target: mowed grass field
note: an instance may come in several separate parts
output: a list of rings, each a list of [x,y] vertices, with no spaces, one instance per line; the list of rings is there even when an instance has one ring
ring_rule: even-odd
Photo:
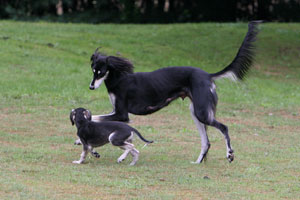
[[[230,165],[226,159],[226,148],[223,136],[214,128],[207,129],[211,145],[207,161],[199,165],[189,163],[196,160],[200,152],[200,138],[189,112],[189,100],[177,100],[166,108],[154,114],[146,116],[130,116],[132,126],[140,130],[144,137],[156,142],[142,149],[144,143],[137,139],[133,142],[140,151],[140,159],[136,166],[129,166],[131,159],[130,155],[121,165],[116,162],[122,151],[109,145],[96,149],[101,155],[100,160],[89,156],[83,165],[72,164],[73,160],[79,159],[82,147],[73,145],[76,138],[76,128],[72,126],[69,120],[69,114],[72,108],[83,107],[90,109],[93,114],[103,114],[111,112],[112,108],[104,85],[92,92],[88,87],[92,77],[89,58],[96,48],[102,46],[101,51],[109,55],[118,55],[128,58],[134,63],[136,72],[150,71],[167,66],[196,66],[212,73],[221,70],[232,61],[247,31],[247,23],[213,23],[158,25],[124,25],[102,24],[97,25],[50,23],[28,23],[8,21],[0,21],[0,199],[219,199],[300,199],[300,24],[262,24],[257,45],[257,53],[256,62],[246,81],[239,83],[234,83],[228,80],[218,80],[216,84],[219,98],[217,119],[228,126],[236,158]]]

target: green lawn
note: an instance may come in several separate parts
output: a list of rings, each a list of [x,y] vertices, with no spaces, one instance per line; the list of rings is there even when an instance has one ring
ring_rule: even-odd
[[[76,135],[76,128],[68,121],[71,108],[82,107],[90,109],[93,114],[107,114],[112,110],[104,84],[96,92],[88,89],[92,76],[89,58],[96,48],[100,46],[102,51],[110,55],[120,55],[129,59],[135,64],[135,71],[150,71],[167,66],[190,65],[200,67],[209,72],[216,72],[222,69],[232,61],[247,31],[247,23],[217,23],[154,25],[124,25],[102,24],[98,25],[51,23],[28,23],[0,20],[0,199],[172,199],[300,199],[300,44],[300,24],[262,24],[257,45],[257,60],[246,81],[241,83],[233,83],[228,80],[217,81],[219,100],[217,118],[228,126],[235,154],[235,161],[229,165],[226,159],[226,147],[222,134],[210,127],[208,131],[211,147],[207,162],[199,165],[190,164],[190,161],[195,161],[200,151],[200,139],[190,115],[188,98],[184,101],[178,100],[159,112],[148,116],[131,116],[131,125],[139,130],[146,138],[156,142],[142,149],[143,143],[137,138],[134,143],[140,151],[140,159],[136,166],[129,166],[131,157],[119,165],[116,161],[123,151],[108,145],[97,149],[101,156],[100,160],[89,156],[84,165],[71,164],[80,157],[81,147],[73,145]]]

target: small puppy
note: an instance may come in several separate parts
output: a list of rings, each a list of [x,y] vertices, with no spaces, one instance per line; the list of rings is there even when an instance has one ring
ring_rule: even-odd
[[[77,130],[77,135],[80,139],[83,146],[83,151],[79,160],[72,163],[79,164],[83,163],[89,151],[94,156],[98,158],[101,156],[96,152],[92,149],[96,147],[102,146],[110,142],[112,145],[117,146],[124,150],[124,153],[118,158],[117,162],[119,163],[123,161],[127,156],[129,152],[132,156],[133,160],[129,165],[135,165],[138,160],[139,154],[139,150],[135,149],[132,143],[133,134],[135,134],[142,140],[148,144],[154,142],[147,140],[135,129],[124,123],[120,122],[109,121],[103,122],[95,122],[91,121],[91,112],[83,108],[78,108],[72,110],[70,114],[70,118],[72,125],[76,124]]]

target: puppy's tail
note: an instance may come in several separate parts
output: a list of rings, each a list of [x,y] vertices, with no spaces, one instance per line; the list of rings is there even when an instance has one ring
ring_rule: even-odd
[[[144,138],[137,130],[132,131],[143,141],[147,143],[146,145],[152,143],[153,143],[153,141],[149,141]]]
[[[235,81],[239,80],[243,80],[243,79],[249,70],[253,63],[255,54],[255,49],[254,42],[256,41],[256,37],[259,32],[258,27],[258,25],[263,21],[251,21],[248,25],[248,31],[240,48],[236,56],[232,62],[231,64],[230,64],[225,68],[221,71],[213,74],[210,74],[211,78],[214,80],[221,78],[229,78]]]

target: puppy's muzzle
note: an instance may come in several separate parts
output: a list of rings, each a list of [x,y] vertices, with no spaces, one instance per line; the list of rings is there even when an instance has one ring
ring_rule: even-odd
[[[90,90],[94,90],[96,88],[94,86],[90,85],[89,88]]]

